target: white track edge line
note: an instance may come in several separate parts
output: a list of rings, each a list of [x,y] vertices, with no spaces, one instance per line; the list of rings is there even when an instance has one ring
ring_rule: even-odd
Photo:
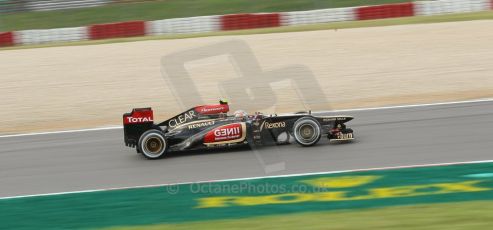
[[[416,104],[402,105],[379,107],[360,108],[350,109],[335,110],[325,111],[316,111],[313,113],[331,113],[344,112],[367,111],[377,110],[398,109],[407,108],[422,107],[435,106],[448,105],[461,104],[472,103],[489,102],[493,101],[493,98],[482,98],[480,99],[458,101],[444,102],[421,104]],[[44,135],[49,134],[72,133],[94,131],[119,129],[124,128],[121,126],[111,126],[109,127],[100,127],[85,129],[68,130],[56,131],[43,132],[27,133],[16,134],[0,135],[0,138],[19,137],[27,136]]]
[[[111,126],[107,127],[100,127],[84,129],[66,130],[56,131],[40,132],[30,133],[12,134],[4,135],[0,135],[0,138],[19,137],[28,136],[44,135],[51,134],[74,133],[83,132],[95,131],[108,130],[121,129],[124,127],[122,126]]]
[[[173,183],[159,184],[149,185],[133,186],[110,188],[102,189],[98,189],[75,191],[52,193],[25,195],[5,197],[0,197],[0,200],[14,199],[34,197],[49,196],[62,195],[84,193],[101,192],[108,191],[123,190],[145,188],[151,188],[167,186],[173,186],[190,184],[203,183],[231,182],[233,181],[256,180],[263,179],[278,178],[295,177],[316,175],[329,174],[335,174],[357,172],[400,169],[413,168],[456,165],[471,164],[489,163],[493,163],[493,160],[480,160],[478,161],[472,161],[452,162],[442,163],[420,164],[413,165],[395,166],[379,167],[359,169],[339,170],[335,171],[319,172],[302,173],[281,175],[265,176],[252,177],[229,179],[212,180],[208,180],[192,182],[185,182]]]
[[[324,111],[320,111],[320,113],[335,112],[342,112],[363,111],[379,110],[394,109],[409,108],[420,107],[437,106],[448,105],[461,104],[474,103],[489,102],[493,101],[493,98],[481,98],[479,99],[470,100],[458,101],[442,102],[432,103],[420,104],[398,105],[394,106],[372,107],[366,108],[344,109],[340,110]]]

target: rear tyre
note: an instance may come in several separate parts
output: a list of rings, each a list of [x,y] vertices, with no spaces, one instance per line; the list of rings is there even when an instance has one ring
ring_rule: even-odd
[[[143,133],[139,139],[138,146],[138,151],[145,157],[149,159],[158,159],[164,156],[168,149],[168,145],[164,136],[162,132],[158,130],[149,130]]]
[[[311,117],[302,117],[295,122],[293,128],[293,135],[297,143],[305,147],[315,145],[320,139],[322,134],[321,130],[321,126],[319,122],[315,119]]]

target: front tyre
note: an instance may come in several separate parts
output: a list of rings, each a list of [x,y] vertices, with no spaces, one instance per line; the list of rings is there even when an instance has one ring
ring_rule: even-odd
[[[296,141],[300,145],[305,147],[314,145],[320,140],[321,136],[321,126],[319,122],[315,119],[311,117],[302,117],[295,122],[293,128],[293,134]]]
[[[139,139],[138,146],[139,150],[142,154],[145,157],[149,159],[158,159],[163,157],[167,151],[168,147],[166,140],[162,132],[158,130],[152,129],[154,130],[149,130],[143,133]]]

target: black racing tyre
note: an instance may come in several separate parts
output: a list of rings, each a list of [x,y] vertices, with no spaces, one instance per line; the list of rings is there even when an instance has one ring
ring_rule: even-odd
[[[322,135],[321,126],[319,122],[315,119],[311,117],[302,117],[297,120],[294,124],[293,129],[293,134],[294,138],[298,144],[305,147],[315,145],[320,139]]]
[[[138,144],[138,151],[145,157],[149,159],[158,159],[163,157],[167,151],[169,147],[165,138],[162,132],[158,130],[153,129],[145,132],[140,136]]]

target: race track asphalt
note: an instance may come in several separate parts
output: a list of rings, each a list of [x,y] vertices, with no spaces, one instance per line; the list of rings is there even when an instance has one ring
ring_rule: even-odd
[[[123,144],[121,129],[11,137],[0,137],[0,197],[136,186],[181,182],[188,182],[287,174],[344,170],[394,166],[486,160],[493,160],[493,102],[477,102],[471,103],[361,111],[351,111],[342,113],[356,118],[348,124],[354,129],[357,140],[349,144],[329,144],[324,138],[317,146],[306,148],[295,145],[269,147],[261,148],[257,154],[250,150],[244,149],[231,151],[201,152],[172,155],[164,159],[152,161],[137,155],[134,149],[127,148]]]

